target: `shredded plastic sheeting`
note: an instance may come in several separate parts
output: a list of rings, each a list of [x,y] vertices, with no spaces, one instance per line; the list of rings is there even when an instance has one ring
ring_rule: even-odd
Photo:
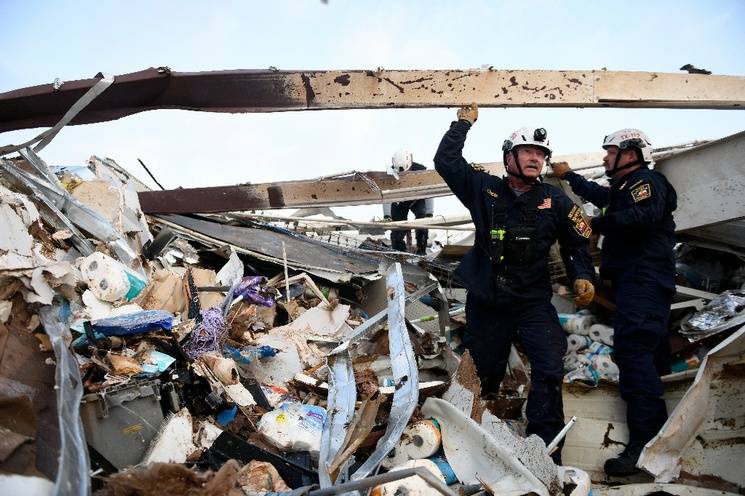
[[[91,324],[94,330],[106,336],[126,336],[142,334],[163,329],[168,330],[172,329],[173,320],[173,316],[168,312],[160,310],[146,310],[137,313],[101,319],[92,322]]]
[[[46,332],[50,339],[55,354],[56,364],[55,378],[61,446],[60,444],[59,464],[54,490],[55,495],[71,495],[87,496],[89,492],[89,468],[88,451],[83,428],[80,417],[80,404],[83,393],[83,386],[77,362],[65,344],[71,340],[69,325],[70,314],[69,307],[65,306],[46,306],[41,309],[40,318]]]
[[[211,308],[201,312],[201,322],[195,326],[183,348],[185,353],[190,357],[195,359],[209,352],[215,352],[220,353],[224,342],[228,336],[228,328],[221,309],[217,308]]]
[[[724,292],[709,302],[705,307],[681,324],[681,334],[691,339],[697,340],[741,324],[745,321],[745,290],[732,290]]]
[[[271,294],[267,292],[266,287],[267,278],[263,276],[246,276],[234,287],[232,293],[235,298],[242,297],[242,300],[268,307],[274,306],[275,302],[274,298]]]

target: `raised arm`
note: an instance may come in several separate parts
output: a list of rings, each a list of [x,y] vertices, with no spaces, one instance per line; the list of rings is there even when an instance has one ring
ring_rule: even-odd
[[[459,120],[452,123],[449,129],[442,138],[434,159],[435,168],[456,196],[467,208],[471,208],[472,198],[474,198],[473,192],[481,182],[480,175],[486,173],[473,169],[461,155],[467,134],[478,115],[478,111],[475,105],[459,109],[458,114]]]

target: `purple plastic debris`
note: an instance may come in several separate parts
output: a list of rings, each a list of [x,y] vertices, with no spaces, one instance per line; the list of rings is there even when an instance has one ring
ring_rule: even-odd
[[[191,358],[195,359],[208,352],[220,352],[222,348],[222,344],[226,339],[228,335],[228,330],[226,322],[219,308],[211,308],[201,312],[202,321],[195,326],[183,348],[186,354]]]
[[[268,307],[272,307],[275,303],[274,298],[263,286],[267,282],[267,278],[263,276],[245,276],[241,280],[233,290],[233,297],[236,298],[242,297],[242,300]]]

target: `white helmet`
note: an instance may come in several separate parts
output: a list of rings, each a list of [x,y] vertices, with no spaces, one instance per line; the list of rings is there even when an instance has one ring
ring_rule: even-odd
[[[643,161],[646,163],[652,162],[652,145],[648,137],[643,131],[636,129],[623,129],[605,136],[602,147],[606,149],[611,146],[616,146],[622,150],[632,148],[638,148],[641,152]]]
[[[529,145],[536,146],[544,150],[546,154],[546,158],[550,158],[552,152],[545,128],[535,128],[521,127],[512,133],[504,142],[502,148],[503,153],[507,153],[513,150],[515,147],[523,145]]]
[[[408,169],[412,166],[413,160],[412,154],[409,150],[402,149],[393,154],[392,160],[392,164],[394,168],[401,172],[402,172]]]

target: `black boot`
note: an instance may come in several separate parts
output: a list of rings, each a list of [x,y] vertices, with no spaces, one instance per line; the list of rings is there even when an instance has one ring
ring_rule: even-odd
[[[646,443],[630,441],[625,450],[617,457],[606,460],[604,467],[605,473],[610,476],[626,476],[635,474],[642,471],[636,467],[637,462],[643,448]]]

